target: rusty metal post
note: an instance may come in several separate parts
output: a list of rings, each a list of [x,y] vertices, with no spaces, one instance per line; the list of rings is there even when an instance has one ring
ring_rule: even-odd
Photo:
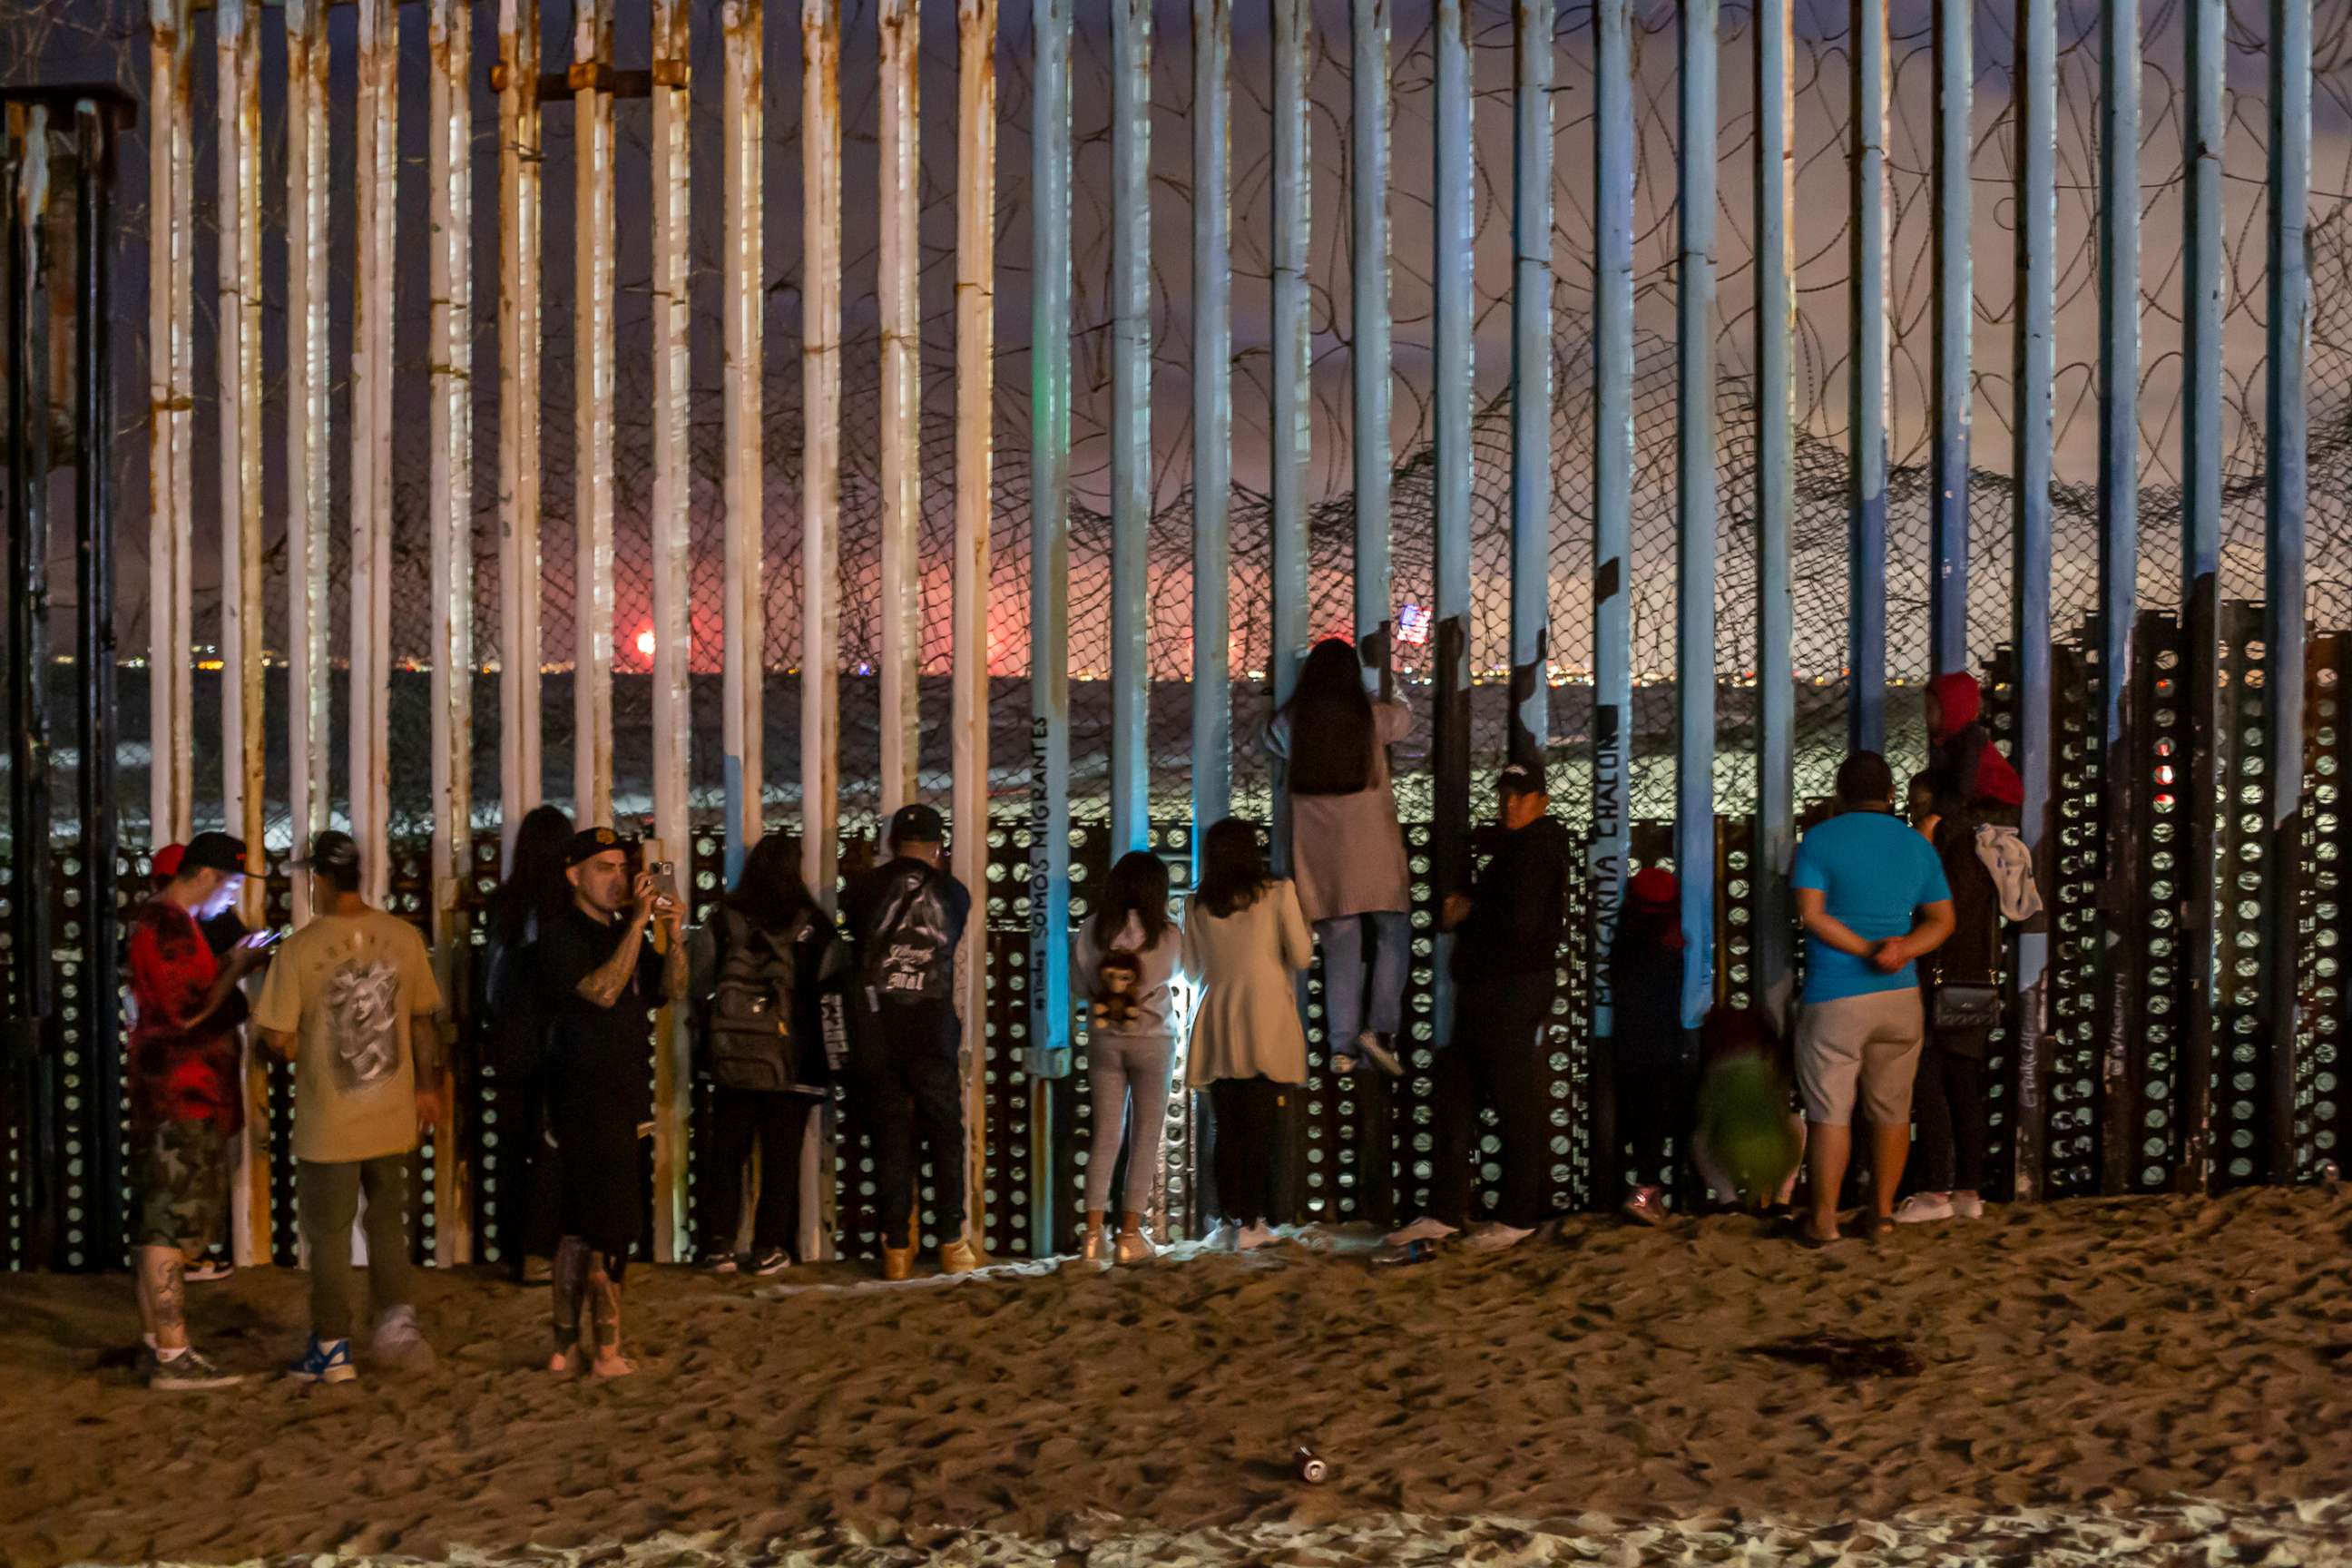
[[[881,342],[880,708],[879,814],[885,818],[916,795],[919,727],[920,588],[919,530],[921,511],[920,392],[920,319],[919,291],[919,0],[878,0],[877,14],[880,110],[877,200],[880,213],[878,291]]]
[[[194,154],[189,0],[149,0],[150,42],[149,401],[151,843],[184,840],[193,830],[192,631],[193,337]]]
[[[837,882],[838,696],[837,614],[838,606],[837,524],[841,388],[842,256],[840,247],[841,162],[839,0],[803,0],[802,16],[803,260],[802,369],[804,415],[803,468],[803,651],[800,676],[803,877],[825,908],[833,908]],[[743,525],[756,541],[758,526],[756,419],[729,448],[747,462]],[[748,300],[758,297],[758,270],[752,265],[740,283]],[[748,180],[741,187],[756,204],[757,182]],[[756,142],[742,154],[756,171]],[[757,247],[755,224],[742,243]],[[740,248],[730,241],[728,256],[734,266]]]
[[[995,68],[998,0],[958,0],[960,32],[955,542],[953,590],[952,834],[954,874],[985,906],[989,825],[990,554],[994,374]],[[961,1005],[969,1048],[964,1052],[968,1232],[977,1237],[984,1226],[987,1124],[985,1112],[987,945],[978,934],[961,944]]]
[[[499,395],[500,661],[500,764],[502,835],[509,851],[521,817],[542,799],[540,507],[541,503],[541,127],[539,89],[541,45],[540,0],[499,0],[497,62],[492,79],[499,99]],[[323,41],[318,68],[323,100]]]
[[[763,642],[761,428],[764,368],[761,273],[764,211],[761,196],[763,16],[761,0],[730,0],[721,8],[722,45],[721,328],[722,355],[722,742],[724,763],[726,867],[730,882],[762,830],[761,656]],[[810,887],[830,907],[831,883],[811,875]],[[819,574],[813,555],[803,562],[812,579]],[[819,481],[804,474],[803,492]]]
[[[394,319],[396,255],[398,5],[395,0],[358,0],[357,247],[352,346],[353,460],[352,483],[351,811],[370,901],[381,903],[389,888],[388,720]]]
[[[284,18],[287,34],[287,113],[288,387],[286,400],[288,468],[288,727],[291,832],[298,847],[326,825],[331,800],[329,662],[332,372],[331,364],[329,92],[330,51],[325,26],[326,0],[288,0]],[[308,877],[292,880],[293,915],[299,924],[312,914]]]
[[[474,635],[473,469],[471,8],[468,0],[434,0],[427,16],[430,125],[428,129],[430,455],[427,505],[432,595],[430,922],[444,997],[462,995],[467,938],[461,901],[471,858]],[[451,1100],[452,1118],[436,1134],[434,1256],[445,1267],[471,1261],[471,1173],[461,1124],[466,1100]]]
[[[610,72],[613,57],[613,0],[575,0],[570,78],[574,116],[574,321],[575,518],[574,816],[583,826],[611,820],[612,666],[614,650],[614,444],[615,258],[614,132]]]

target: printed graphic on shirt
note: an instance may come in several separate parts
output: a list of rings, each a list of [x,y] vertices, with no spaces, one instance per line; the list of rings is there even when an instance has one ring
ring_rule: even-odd
[[[326,1000],[328,1033],[341,1083],[349,1089],[365,1089],[393,1076],[400,1066],[396,1031],[398,975],[394,966],[382,960],[348,963],[332,977]]]

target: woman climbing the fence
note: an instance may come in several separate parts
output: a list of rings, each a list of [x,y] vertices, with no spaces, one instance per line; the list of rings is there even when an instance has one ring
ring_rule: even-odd
[[[1328,1033],[1335,1074],[1347,1077],[1364,1058],[1392,1077],[1402,1072],[1393,1042],[1401,1026],[1411,941],[1408,870],[1387,751],[1410,730],[1410,710],[1402,701],[1370,696],[1354,647],[1341,639],[1327,639],[1316,645],[1302,668],[1295,693],[1269,725],[1268,750],[1287,765],[1285,779],[1292,815],[1291,858],[1299,904],[1323,950]]]

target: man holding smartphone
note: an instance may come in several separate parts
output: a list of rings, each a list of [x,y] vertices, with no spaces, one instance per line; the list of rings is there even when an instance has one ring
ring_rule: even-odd
[[[548,1370],[566,1374],[587,1367],[602,1378],[625,1375],[634,1369],[620,1352],[620,1288],[630,1253],[642,1239],[644,1192],[639,1132],[649,1120],[653,1009],[687,995],[688,967],[678,900],[648,869],[631,876],[627,844],[610,827],[593,827],[575,835],[563,855],[572,903],[538,939],[535,968],[550,1027],[548,1048],[551,1125],[562,1157],[561,1238],[553,1266],[553,1344]],[[665,935],[666,950],[657,953],[646,941],[649,926]],[[583,1306],[593,1338],[582,1342]]]

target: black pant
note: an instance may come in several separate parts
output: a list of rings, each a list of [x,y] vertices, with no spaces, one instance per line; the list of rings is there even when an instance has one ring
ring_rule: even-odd
[[[848,1066],[852,1103],[873,1142],[877,1169],[877,1201],[886,1246],[896,1250],[911,1243],[909,1217],[916,1195],[916,1139],[919,1132],[931,1165],[936,1233],[942,1242],[961,1238],[966,1231],[962,1087],[958,1058],[959,1024],[951,1005],[944,1003],[887,1004],[860,1010]]]
[[[1614,1062],[1617,1139],[1625,1155],[1624,1171],[1628,1185],[1674,1185],[1676,1169],[1687,1163],[1697,1074],[1696,1045],[1679,1028],[1664,1032],[1616,1037],[1610,1044]]]
[[[546,1076],[536,1073],[512,1082],[513,1111],[507,1117],[510,1142],[510,1180],[515,1194],[508,1227],[518,1268],[525,1257],[553,1258],[560,1237],[562,1183],[560,1150],[551,1142],[551,1112]]]
[[[1477,1110],[1481,1101],[1493,1107],[1500,1119],[1502,1182],[1495,1219],[1516,1228],[1532,1228],[1544,1215],[1545,1100],[1538,1068],[1542,1058],[1542,1033],[1549,1012],[1486,1004],[1468,994],[1458,994],[1453,1041],[1437,1053],[1434,1090],[1435,1152],[1429,1215],[1457,1226],[1466,1224],[1470,1211],[1472,1163],[1477,1142]]]
[[[805,1130],[815,1101],[804,1095],[718,1087],[712,1094],[710,1158],[701,1179],[706,1196],[704,1252],[714,1257],[733,1251],[740,1230],[744,1181],[755,1139],[759,1147],[761,1170],[751,1245],[755,1253],[782,1248],[800,1261],[801,1167]]]
[[[1274,1219],[1280,1205],[1276,1179],[1276,1145],[1280,1133],[1280,1106],[1284,1087],[1262,1077],[1213,1080],[1209,1086],[1213,1119],[1213,1168],[1218,1205],[1223,1216],[1238,1226]]]
[[[1920,1190],[1930,1192],[1981,1192],[1987,1140],[1985,1068],[1983,1060],[1940,1047],[1931,1037],[1923,1051],[1914,1089],[1913,1110],[1918,1134],[1910,1166]]]

